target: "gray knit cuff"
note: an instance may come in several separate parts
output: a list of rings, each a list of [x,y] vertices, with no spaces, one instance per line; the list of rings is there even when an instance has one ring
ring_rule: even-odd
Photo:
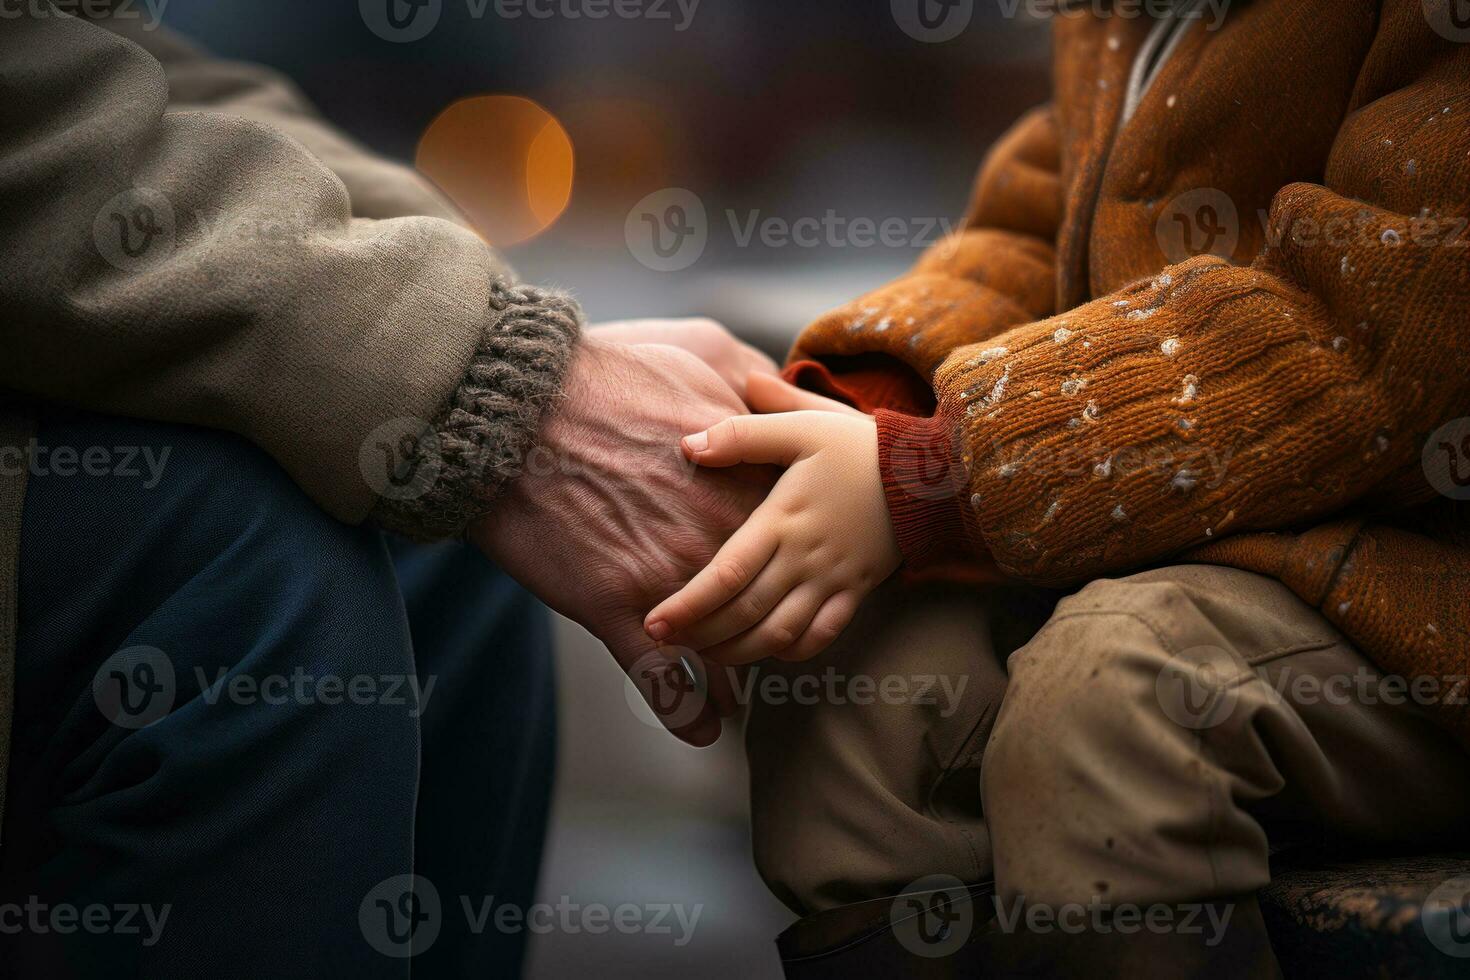
[[[584,320],[579,306],[566,293],[498,282],[492,287],[490,316],[482,340],[448,406],[421,432],[404,432],[398,442],[392,469],[404,477],[382,487],[371,519],[382,528],[418,540],[435,540],[462,535],[469,524],[489,512],[497,498],[521,471],[527,454],[534,448],[545,415],[558,397]]]

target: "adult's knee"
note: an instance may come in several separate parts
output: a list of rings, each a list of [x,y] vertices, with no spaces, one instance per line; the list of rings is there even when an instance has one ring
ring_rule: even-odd
[[[22,524],[19,655],[22,682],[43,675],[68,647],[95,650],[103,659],[120,650],[152,649],[172,668],[178,706],[193,698],[219,699],[272,697],[277,689],[295,701],[309,678],[410,673],[412,650],[390,560],[379,533],[335,522],[296,486],[269,456],[243,439],[216,431],[83,413],[59,413],[44,419],[38,431]],[[238,687],[216,686],[227,679]]]
[[[297,487],[267,454],[239,436],[207,429],[69,411],[44,418],[35,441],[22,528],[23,557],[44,554],[61,577],[84,567],[99,592],[139,593],[151,587],[173,588],[196,576],[220,573],[245,588],[257,581],[349,581],[360,591],[392,581],[371,572],[388,568],[380,536],[368,528],[346,526],[330,517]]]
[[[419,771],[419,696],[406,617],[381,534],[336,523],[307,498],[264,453],[238,438],[198,429],[67,412],[42,420],[22,519],[13,750],[7,823],[22,850],[43,854],[58,842],[108,853],[143,853],[159,813],[174,814],[178,855],[247,826],[269,826],[280,841],[309,840],[346,814],[366,811],[407,840]]]

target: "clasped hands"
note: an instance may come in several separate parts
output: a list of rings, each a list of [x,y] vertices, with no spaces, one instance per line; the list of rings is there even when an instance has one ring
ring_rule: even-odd
[[[748,663],[771,656],[797,660],[815,656],[842,632],[865,596],[896,569],[900,560],[879,475],[876,425],[869,415],[781,382],[772,361],[708,320],[630,321],[588,329],[568,374],[564,398],[543,428],[541,445],[558,463],[520,476],[492,514],[471,528],[472,540],[548,605],[582,625],[603,642],[670,731],[692,745],[711,745],[736,707],[728,671],[713,667]],[[695,692],[687,668],[693,650],[711,664]]]

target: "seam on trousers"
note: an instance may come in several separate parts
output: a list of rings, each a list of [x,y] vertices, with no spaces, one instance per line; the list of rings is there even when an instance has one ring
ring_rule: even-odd
[[[1241,661],[1252,668],[1291,655],[1339,646],[1343,643],[1342,638],[1317,637],[1295,641],[1262,652],[1252,657],[1240,656]],[[1163,640],[1163,631],[1146,618],[1144,614],[1135,610],[1115,609],[1093,609],[1072,611],[1054,616],[1035,636],[1040,637],[1052,624],[1074,618],[1115,615],[1129,617],[1147,626],[1170,652],[1177,655],[1177,650]]]
[[[980,865],[973,835],[968,827],[954,820],[942,816],[932,807],[935,793],[957,766],[974,758],[975,751],[965,752],[978,731],[985,721],[995,710],[996,706],[990,703],[984,710],[974,724],[949,763],[941,767],[937,777],[930,786],[924,800],[924,810],[929,816],[955,828],[964,838],[970,857],[973,873],[977,880],[986,873]]]

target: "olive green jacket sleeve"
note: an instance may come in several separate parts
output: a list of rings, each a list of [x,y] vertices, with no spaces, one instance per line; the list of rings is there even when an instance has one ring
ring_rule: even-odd
[[[31,399],[138,417],[190,423],[238,433],[262,447],[328,512],[349,523],[368,519],[421,538],[453,534],[486,509],[515,473],[562,381],[580,326],[580,312],[566,296],[516,284],[509,270],[420,177],[362,149],[324,123],[290,84],[264,69],[215,61],[173,36],[136,34],[154,53],[115,31],[38,4],[0,31],[0,344],[0,387]]]
[[[463,215],[416,170],[368,149],[327,121],[289,78],[266,66],[218,58],[184,36],[142,18],[111,17],[93,22],[142,47],[162,67],[168,88],[168,112],[210,111],[260,122],[298,141],[340,179],[348,194],[352,215],[359,218],[438,217],[468,225]]]

